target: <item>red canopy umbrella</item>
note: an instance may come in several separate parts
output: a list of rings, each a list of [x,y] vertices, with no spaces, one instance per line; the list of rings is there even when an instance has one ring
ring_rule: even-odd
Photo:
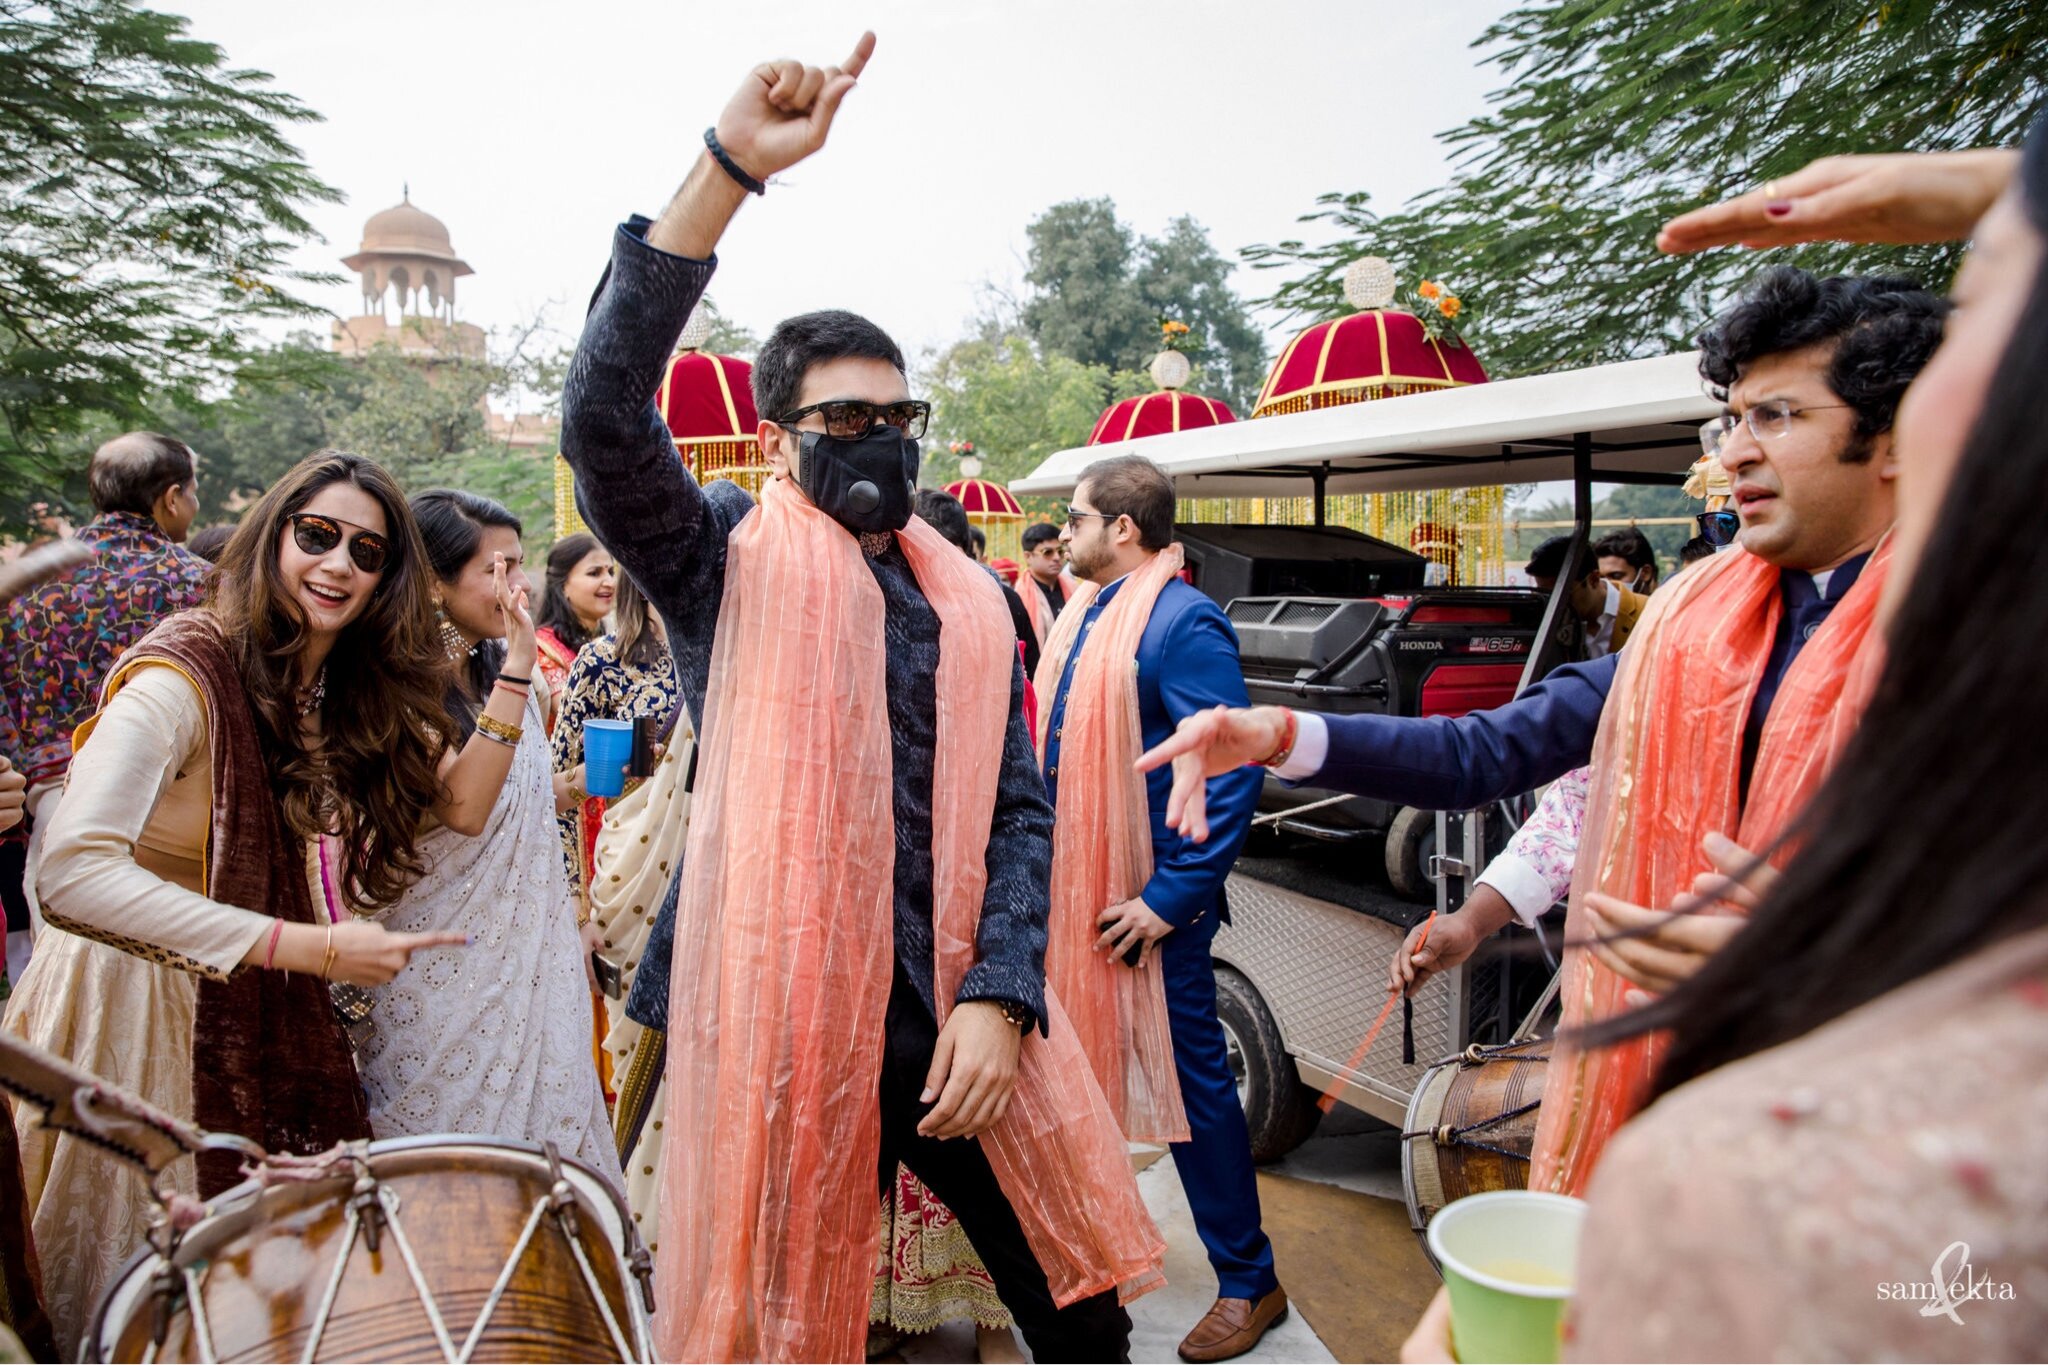
[[[770,470],[761,457],[756,433],[759,422],[751,392],[751,364],[746,360],[702,350],[710,329],[700,310],[691,316],[657,392],[657,402],[681,458],[701,484],[723,476],[734,480],[756,495]],[[557,459],[556,520],[558,537],[587,529],[574,507],[572,479],[565,462]]]
[[[1360,311],[1341,319],[1312,325],[1294,338],[1275,360],[1252,414],[1253,419],[1437,389],[1486,382],[1487,375],[1469,346],[1436,321],[1436,338],[1415,314],[1392,306],[1395,278],[1391,265],[1373,256],[1355,263],[1345,274],[1346,298]],[[1439,318],[1455,318],[1455,307],[1444,309],[1439,302]]]

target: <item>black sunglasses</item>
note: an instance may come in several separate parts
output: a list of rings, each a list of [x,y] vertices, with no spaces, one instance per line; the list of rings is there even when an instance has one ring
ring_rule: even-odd
[[[344,527],[352,525],[320,514],[298,512],[289,515],[297,548],[308,555],[323,556],[344,540]],[[391,556],[391,544],[385,537],[373,531],[359,528],[348,541],[348,552],[357,569],[369,574],[381,574]]]
[[[1078,509],[1070,505],[1066,511],[1066,523],[1070,528],[1083,518],[1094,517],[1110,522],[1118,520],[1123,514],[1109,514],[1093,511]]]
[[[848,399],[827,401],[802,407],[774,420],[781,425],[793,427],[804,418],[815,413],[822,417],[828,435],[838,439],[860,439],[868,434],[878,421],[897,428],[909,439],[920,439],[925,435],[932,405],[925,401],[907,400],[886,404],[878,404],[865,400]]]
[[[1700,536],[1711,546],[1718,548],[1733,544],[1741,528],[1739,514],[1731,509],[1698,513],[1695,517]]]

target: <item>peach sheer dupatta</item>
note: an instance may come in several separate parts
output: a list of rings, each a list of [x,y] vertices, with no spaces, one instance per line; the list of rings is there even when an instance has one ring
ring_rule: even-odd
[[[877,1247],[878,1088],[893,955],[892,773],[881,592],[854,539],[779,478],[730,538],[725,588],[710,671],[700,765],[676,923],[656,1334],[663,1359],[860,1359]],[[979,1139],[1061,1303],[1117,1286],[1127,1297],[1159,1285],[1164,1246],[1143,1207],[1114,1118],[1080,1062],[1076,1039],[1048,990],[1048,1037],[1025,1038],[1017,1088],[1005,1117]],[[935,982],[941,1018],[972,961],[986,878],[985,856],[1009,711],[1015,639],[993,579],[915,518],[898,538],[941,625],[935,770],[933,775]]]
[[[1140,895],[1155,870],[1146,780],[1134,767],[1143,749],[1135,655],[1160,593],[1183,566],[1182,548],[1174,544],[1131,573],[1095,623],[1076,664],[1062,723],[1052,878],[1052,902],[1046,959],[1048,983],[1060,994],[1098,1081],[1131,1140],[1185,1142],[1189,1135],[1175,1064],[1161,964],[1156,954],[1138,969],[1097,950],[1100,918],[1109,907]],[[1038,753],[1044,763],[1051,713],[1068,659],[1080,645],[1084,619],[1100,588],[1086,582],[1056,621],[1036,675]]]
[[[1595,740],[1590,798],[1568,909],[1567,939],[1581,935],[1583,898],[1595,890],[1644,907],[1667,907],[1709,868],[1699,844],[1707,833],[1724,833],[1752,852],[1770,851],[1817,790],[1858,722],[1881,670],[1883,649],[1874,619],[1891,553],[1888,540],[1873,553],[1857,581],[1788,668],[1770,709],[1745,806],[1739,789],[1743,733],[1782,613],[1778,569],[1742,550],[1729,551],[1690,569],[1652,598],[1626,649]],[[1665,1038],[1651,1036],[1588,1052],[1560,1043],[1549,1068],[1536,1136],[1529,1188],[1582,1196],[1606,1139],[1639,1108],[1665,1052]],[[1583,949],[1570,949],[1563,967],[1561,1034],[1623,1013],[1629,984]]]

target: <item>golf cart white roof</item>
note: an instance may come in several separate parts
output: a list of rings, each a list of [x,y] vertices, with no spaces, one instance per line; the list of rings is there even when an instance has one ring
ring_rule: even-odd
[[[1417,394],[1061,451],[1009,487],[1018,494],[1071,494],[1080,471],[1095,460],[1122,453],[1144,454],[1169,472],[1180,498],[1297,496],[1311,493],[1313,477],[1326,469],[1327,494],[1375,493],[1573,479],[1580,444],[1590,453],[1590,478],[1602,482],[1671,482],[1699,457],[1698,425],[1723,409],[1702,387],[1696,351]]]

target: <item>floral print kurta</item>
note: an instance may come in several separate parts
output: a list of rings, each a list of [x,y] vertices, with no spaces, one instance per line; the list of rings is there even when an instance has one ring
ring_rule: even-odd
[[[583,726],[590,719],[631,720],[644,715],[666,719],[679,704],[678,676],[671,656],[664,648],[650,665],[628,665],[618,658],[616,633],[594,639],[579,652],[567,677],[551,738],[554,770],[566,773],[582,761]],[[588,883],[590,848],[602,820],[604,799],[592,796],[579,808],[559,816],[570,878],[580,897]]]
[[[95,551],[95,560],[8,603],[0,613],[0,745],[32,784],[61,778],[70,761],[72,730],[94,712],[100,685],[118,656],[165,617],[199,604],[210,565],[168,539],[149,517],[119,511],[98,517],[79,530],[76,539]]]

